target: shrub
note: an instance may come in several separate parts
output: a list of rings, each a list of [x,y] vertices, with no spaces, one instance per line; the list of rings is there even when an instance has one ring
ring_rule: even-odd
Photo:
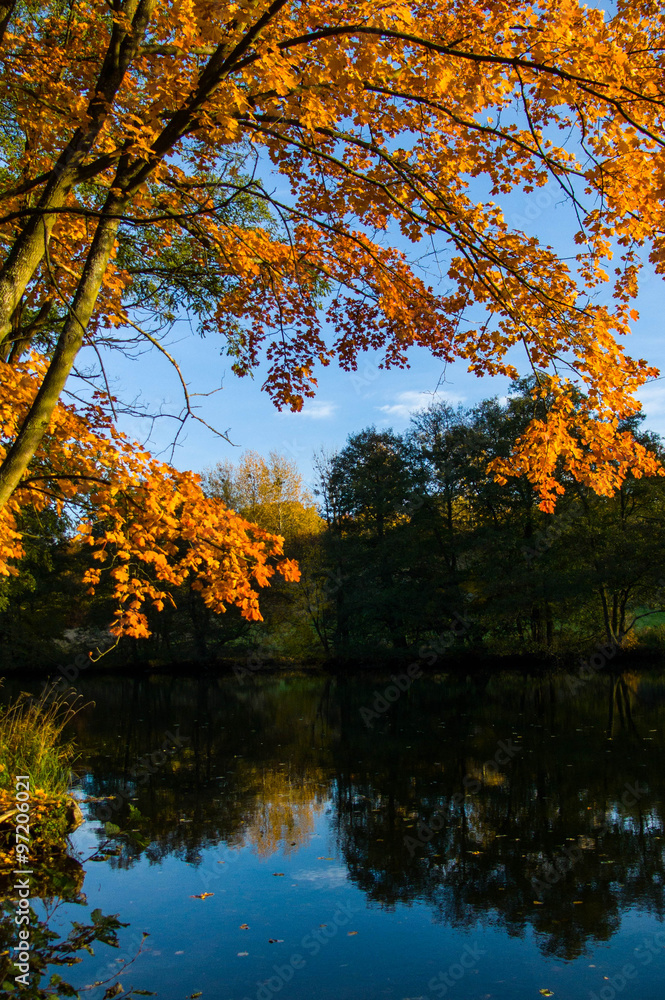
[[[53,688],[45,687],[38,699],[23,691],[11,705],[0,708],[0,791],[13,790],[15,774],[29,775],[31,788],[45,792],[49,796],[60,797],[65,795],[69,789],[72,765],[77,755],[72,742],[62,738],[65,727],[82,707],[79,696],[72,700],[70,691],[63,696],[54,697]]]

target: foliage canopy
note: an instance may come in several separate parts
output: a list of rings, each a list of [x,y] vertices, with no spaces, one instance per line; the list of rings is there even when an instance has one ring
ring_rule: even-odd
[[[655,370],[624,353],[641,267],[648,258],[659,273],[665,265],[663,202],[664,15],[656,3],[618,1],[613,16],[571,0],[465,0],[358,2],[159,0],[53,0],[0,2],[1,197],[0,330],[3,423],[0,495],[4,567],[22,554],[15,508],[50,497],[61,503],[64,484],[104,479],[108,495],[88,486],[84,502],[99,506],[92,520],[113,522],[104,540],[137,569],[115,568],[122,608],[117,626],[141,635],[140,603],[162,600],[160,588],[143,569],[174,559],[179,511],[190,511],[183,560],[217,607],[234,600],[254,615],[253,587],[267,580],[267,555],[279,555],[279,541],[251,541],[248,525],[206,502],[197,482],[154,463],[119,438],[108,417],[108,392],[84,411],[58,403],[82,347],[127,349],[127,328],[159,351],[161,326],[174,315],[176,287],[206,334],[220,334],[240,376],[267,360],[266,389],[278,405],[298,409],[315,390],[317,364],[354,369],[360,351],[378,348],[386,366],[406,364],[409,347],[423,344],[442,362],[462,357],[476,374],[518,375],[514,348],[522,348],[536,380],[533,415],[510,455],[494,463],[500,477],[524,473],[539,491],[544,509],[552,509],[566,474],[604,495],[617,489],[627,474],[655,474],[659,463],[621,424],[639,409],[634,395]],[[515,190],[529,191],[550,182],[575,213],[577,253],[572,263],[509,224],[494,199]],[[115,499],[137,489],[171,539],[146,560],[151,528],[145,523],[134,540]],[[54,461],[37,487],[31,463],[58,436],[64,459],[85,449],[94,456],[85,472]],[[448,291],[438,292],[418,258],[424,243],[447,256]],[[192,540],[212,517],[216,534],[204,556]],[[222,548],[225,584],[216,590],[210,552]],[[474,201],[473,178],[484,180],[488,198]]]

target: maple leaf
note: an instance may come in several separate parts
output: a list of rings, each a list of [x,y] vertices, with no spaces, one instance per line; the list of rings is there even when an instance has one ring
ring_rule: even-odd
[[[518,346],[551,404],[546,420],[533,420],[509,458],[493,466],[500,479],[523,474],[540,490],[543,509],[552,510],[567,475],[607,496],[628,476],[660,473],[655,457],[617,427],[640,409],[636,394],[656,370],[623,352],[644,259],[665,273],[665,162],[662,157],[665,29],[657,5],[620,3],[614,15],[578,2],[395,2],[383,7],[344,0],[261,2],[242,11],[233,3],[118,0],[111,22],[105,5],[15,5],[0,27],[4,129],[0,275],[0,575],[14,574],[23,549],[15,515],[21,504],[41,504],[39,489],[49,489],[56,505],[84,501],[95,523],[109,525],[92,546],[113,577],[117,601],[116,634],[146,635],[145,601],[158,606],[187,577],[213,611],[235,602],[249,620],[260,619],[257,591],[276,571],[297,579],[278,539],[206,497],[195,477],[161,465],[123,438],[108,418],[115,406],[105,386],[91,408],[57,402],[83,347],[126,346],[128,332],[170,361],[183,390],[186,416],[195,418],[187,385],[159,333],[186,310],[203,332],[220,334],[240,377],[266,363],[265,389],[278,406],[298,410],[316,391],[317,368],[334,362],[353,372],[363,350],[379,350],[383,367],[404,367],[411,347],[426,347],[440,363],[462,358],[476,375],[518,375],[513,359]],[[493,198],[504,193],[537,191],[550,179],[574,209],[577,258],[565,261],[518,222],[510,225]],[[412,251],[425,238],[447,254],[446,293],[427,285]],[[470,178],[482,178],[491,194],[484,202],[471,198]],[[282,179],[267,187],[255,158]],[[596,304],[603,285],[613,307]]]

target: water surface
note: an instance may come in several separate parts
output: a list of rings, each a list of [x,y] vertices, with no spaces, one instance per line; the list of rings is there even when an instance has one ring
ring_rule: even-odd
[[[77,688],[96,703],[78,718],[76,734],[82,750],[79,795],[117,798],[86,804],[88,820],[73,838],[86,872],[82,888],[88,907],[119,914],[130,926],[121,934],[122,955],[103,946],[71,972],[71,982],[90,983],[135,954],[143,931],[150,933],[143,951],[121,980],[172,1000],[200,992],[205,1000],[358,1000],[450,997],[454,1000],[536,1000],[548,990],[557,998],[662,1000],[665,969],[663,874],[663,735],[665,678],[627,673],[621,678],[597,677],[582,685],[508,675],[482,680],[422,677],[400,694],[387,677],[341,680],[321,678],[81,678]],[[86,920],[85,905],[65,904],[53,920]]]

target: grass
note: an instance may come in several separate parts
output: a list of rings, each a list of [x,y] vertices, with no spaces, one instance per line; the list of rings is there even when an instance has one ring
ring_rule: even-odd
[[[29,775],[31,788],[38,789],[55,798],[65,796],[69,789],[72,766],[77,754],[72,742],[63,738],[63,730],[80,709],[79,698],[68,700],[68,696],[55,696],[52,688],[45,688],[38,698],[23,691],[12,704],[0,707],[0,791],[13,789],[16,774]]]

